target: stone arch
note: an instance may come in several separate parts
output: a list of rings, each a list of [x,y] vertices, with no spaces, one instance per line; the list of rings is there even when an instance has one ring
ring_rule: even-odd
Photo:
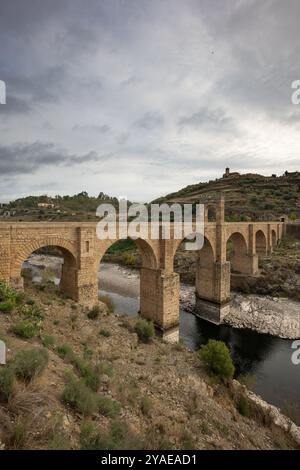
[[[205,222],[216,222],[217,214],[216,204],[205,204],[204,209],[204,218]]]
[[[277,243],[277,235],[275,230],[273,228],[271,232],[272,247],[276,247]]]
[[[148,240],[141,239],[137,239],[133,240],[129,237],[127,238],[132,240],[138,248],[141,255],[142,261],[142,267],[152,269],[158,269],[159,263],[154,247],[150,244]],[[107,239],[105,243],[101,243],[100,252],[97,258],[96,265],[98,267],[103,257],[109,248],[120,241],[120,239],[116,239],[114,240],[108,240]]]
[[[228,237],[226,244],[226,257],[228,261],[230,261],[231,266],[231,270],[240,273],[247,271],[248,267],[248,261],[249,263],[247,244],[245,237],[239,232],[234,232]]]
[[[267,239],[264,232],[262,230],[258,230],[255,235],[255,241],[256,251],[257,255],[261,256],[265,256],[267,252]]]
[[[21,287],[23,287],[23,283],[21,275],[23,262],[33,253],[42,248],[51,247],[58,248],[63,257],[63,261],[60,284],[60,290],[73,299],[77,301],[77,278],[78,266],[76,249],[73,244],[63,239],[57,238],[45,238],[47,239],[34,240],[24,246],[22,244],[22,249],[18,250],[15,260],[13,262],[12,273],[12,277],[15,283]]]

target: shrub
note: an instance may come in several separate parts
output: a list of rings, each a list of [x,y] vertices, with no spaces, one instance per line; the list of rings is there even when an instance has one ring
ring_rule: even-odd
[[[49,349],[54,349],[55,345],[55,338],[53,336],[49,335],[44,335],[42,338],[42,342],[43,346]]]
[[[99,375],[93,368],[90,363],[87,362],[79,357],[75,355],[72,355],[74,356],[70,358],[72,364],[76,367],[78,371],[83,378],[84,379],[84,383],[92,390],[96,392],[98,389],[100,384],[100,380]]]
[[[15,304],[18,297],[18,293],[15,291],[5,283],[4,282],[0,282],[0,302],[5,301],[10,301]]]
[[[146,395],[143,398],[142,396],[141,405],[141,410],[144,416],[150,416],[153,406],[151,399]]]
[[[69,440],[64,434],[60,433],[55,433],[51,439],[48,443],[48,449],[51,450],[69,450],[70,448],[70,442]]]
[[[135,266],[137,263],[137,258],[135,254],[130,252],[124,252],[122,255],[122,260],[125,265],[130,266]]]
[[[202,346],[199,352],[200,357],[206,364],[210,369],[210,370],[218,376],[223,379],[230,379],[233,377],[235,368],[234,367],[229,350],[224,342],[210,339],[206,345]]]
[[[13,391],[15,379],[15,374],[13,368],[9,366],[7,366],[2,369],[0,369],[0,401],[7,402],[9,398]]]
[[[143,319],[141,319],[136,322],[135,327],[134,329],[138,336],[139,340],[145,343],[149,343],[154,336],[155,332],[153,322]]]
[[[13,366],[15,373],[17,377],[26,381],[30,381],[36,376],[42,373],[48,363],[49,356],[47,350],[39,348],[18,352],[15,357],[13,362]]]
[[[111,425],[109,430],[104,432],[91,421],[87,421],[82,424],[80,436],[80,441],[81,449],[86,450],[98,450],[143,449],[145,448],[145,442],[132,432],[124,422],[116,421],[114,420]]]
[[[100,311],[100,307],[97,305],[96,304],[93,308],[88,311],[87,316],[90,319],[95,319],[99,317]]]
[[[121,408],[120,403],[108,397],[104,396],[98,396],[98,408],[99,410],[104,416],[113,417],[118,414],[119,414]]]
[[[84,415],[91,415],[98,411],[98,397],[96,393],[90,390],[82,380],[78,380],[73,376],[69,376],[68,381],[63,392],[62,397],[62,401],[67,404],[74,408],[75,410]]]
[[[24,338],[29,339],[38,335],[39,333],[39,326],[37,323],[29,321],[30,320],[25,320],[19,322],[12,326],[12,332],[18,336],[22,338]]]
[[[27,319],[38,321],[43,319],[44,318],[44,314],[43,309],[39,306],[37,304],[33,303],[34,304],[26,304],[21,307],[20,306],[19,312]]]
[[[72,349],[69,345],[65,344],[59,346],[57,346],[56,349],[57,354],[63,359],[66,357],[72,357],[73,353],[74,354]]]
[[[15,303],[10,300],[6,301],[4,301],[0,303],[0,311],[6,313],[10,313],[14,309]]]
[[[105,337],[109,337],[111,336],[111,332],[105,329],[100,329],[99,334],[100,335]]]
[[[239,413],[243,416],[248,417],[250,414],[249,402],[245,396],[241,396],[238,401],[237,404],[237,409]]]

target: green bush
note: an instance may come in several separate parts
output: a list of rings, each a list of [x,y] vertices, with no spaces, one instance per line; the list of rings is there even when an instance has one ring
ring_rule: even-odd
[[[43,346],[49,349],[54,349],[55,345],[55,338],[53,336],[49,335],[44,335],[41,339]]]
[[[225,343],[221,341],[210,339],[206,345],[201,346],[199,353],[200,357],[210,369],[215,374],[222,379],[232,379],[235,369],[231,357],[230,352]]]
[[[47,350],[40,348],[36,348],[28,350],[22,351],[16,354],[13,363],[13,368],[15,373],[17,377],[26,381],[30,381],[36,376],[42,373],[46,367],[48,363],[49,358]]]
[[[10,301],[14,303],[15,304],[17,300],[19,294],[10,287],[5,283],[4,282],[0,282],[0,302],[5,301]]]
[[[39,306],[37,304],[33,303],[34,304],[28,304],[22,305],[19,309],[20,314],[24,316],[25,318],[30,320],[37,321],[42,320],[44,317],[44,313],[43,309]]]
[[[12,367],[8,366],[6,366],[2,369],[0,369],[0,402],[7,402],[9,398],[13,391],[15,379],[15,373]]]
[[[75,410],[84,415],[92,415],[98,411],[98,397],[96,393],[90,390],[90,388],[81,380],[76,379],[74,376],[69,376],[68,380],[62,395],[62,401],[67,404],[74,408]]]
[[[135,327],[134,329],[138,336],[139,340],[145,343],[149,343],[154,336],[155,335],[155,331],[154,327],[153,322],[143,319],[141,319],[136,322]]]
[[[85,383],[89,388],[95,392],[98,390],[100,384],[100,380],[99,375],[94,369],[91,364],[86,361],[83,359],[75,355],[73,355],[70,359],[71,363],[75,366],[78,371],[83,378]]]
[[[80,445],[82,450],[121,450],[144,449],[146,444],[140,437],[132,433],[132,432],[128,427],[126,423],[114,420],[112,422],[108,431],[103,431],[91,421],[86,421],[81,425],[80,440]]]
[[[56,349],[57,354],[63,359],[67,357],[72,357],[74,353],[73,352],[72,348],[68,345],[66,344],[62,344],[64,345],[57,346]]]
[[[99,334],[100,335],[105,337],[109,337],[111,336],[111,332],[108,330],[104,329],[100,329]]]
[[[99,410],[104,416],[113,417],[119,413],[121,409],[120,403],[108,397],[104,396],[98,396],[98,408]]]
[[[0,311],[5,313],[9,313],[12,312],[15,306],[14,302],[10,300],[6,300],[8,301],[2,301],[0,304]]]
[[[29,321],[30,320],[25,320],[17,323],[12,326],[12,332],[18,336],[22,338],[29,339],[34,337],[38,335],[39,333],[39,326],[37,323]]]
[[[90,319],[97,319],[99,317],[100,311],[100,307],[97,305],[96,304],[93,308],[88,311],[87,316]]]
[[[141,410],[144,416],[150,416],[153,408],[153,404],[151,399],[146,395],[142,397],[141,402]]]
[[[243,416],[248,417],[250,414],[250,409],[248,400],[245,396],[241,396],[238,401],[237,404],[237,409],[239,413]]]

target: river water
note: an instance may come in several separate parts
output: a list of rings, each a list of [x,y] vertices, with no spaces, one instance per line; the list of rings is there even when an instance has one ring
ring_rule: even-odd
[[[201,319],[192,313],[190,308],[185,310],[186,299],[189,298],[189,306],[193,301],[194,295],[192,286],[181,285],[181,294],[180,323],[179,331],[180,337],[189,349],[196,350],[211,338],[224,341],[230,349],[236,369],[236,375],[245,374],[249,375],[251,380],[250,388],[268,402],[280,407],[284,410],[287,406],[297,410],[296,414],[300,416],[300,365],[294,365],[291,360],[293,351],[292,346],[293,341],[274,337],[247,330],[233,328],[227,325],[216,325]],[[140,301],[139,296],[139,272],[110,263],[102,263],[99,271],[100,289],[100,294],[107,295],[113,300],[116,314],[126,314],[133,316],[138,314]],[[35,281],[40,282],[42,268],[35,263],[27,262],[26,266],[31,268]],[[53,281],[58,282],[57,277]]]

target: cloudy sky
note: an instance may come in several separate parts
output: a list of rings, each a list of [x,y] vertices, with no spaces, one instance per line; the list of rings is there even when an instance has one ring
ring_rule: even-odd
[[[72,194],[85,190],[95,196],[101,191],[114,195],[125,195],[132,200],[149,200],[187,185],[221,176],[226,165],[237,171],[268,174],[300,169],[300,105],[293,105],[291,83],[300,77],[300,0],[0,0],[0,79],[7,83],[7,104],[0,107],[0,201],[30,194]]]

